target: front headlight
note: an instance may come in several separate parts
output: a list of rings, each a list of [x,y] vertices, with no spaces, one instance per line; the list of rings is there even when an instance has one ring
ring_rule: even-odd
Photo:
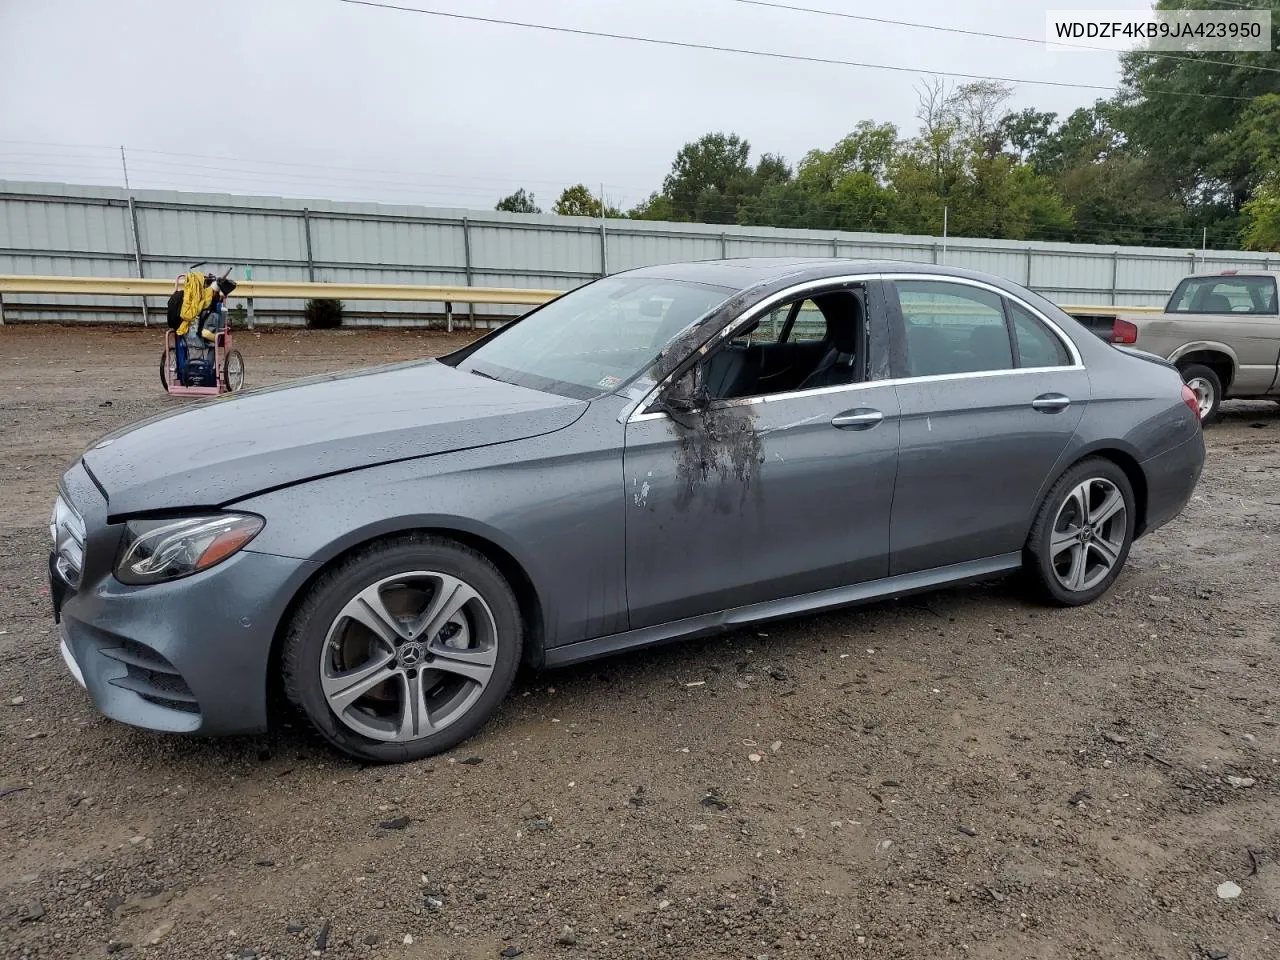
[[[209,568],[242,549],[265,526],[262,518],[246,514],[220,513],[204,516],[128,521],[115,568],[115,575],[121,582],[131,585],[151,584],[177,579]]]

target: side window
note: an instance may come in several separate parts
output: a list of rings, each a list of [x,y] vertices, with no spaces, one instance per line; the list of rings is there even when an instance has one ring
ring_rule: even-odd
[[[1071,358],[1064,344],[1038,319],[1014,301],[1007,300],[1014,332],[1020,368],[1066,366],[1071,365]]]
[[[827,327],[824,315],[816,303],[812,300],[805,300],[800,305],[790,329],[786,331],[786,338],[780,342],[792,343],[817,342],[825,340],[827,335]]]
[[[922,280],[896,281],[904,323],[908,376],[926,376],[1014,369],[1014,356],[1000,296],[983,289],[942,281]]]
[[[812,298],[784,304],[748,323],[702,362],[702,381],[712,401],[762,396],[852,384],[860,381],[865,361],[865,293],[860,289],[844,289],[814,294]]]

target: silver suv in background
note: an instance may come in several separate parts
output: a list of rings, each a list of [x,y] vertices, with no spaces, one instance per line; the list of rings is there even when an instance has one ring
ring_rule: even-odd
[[[1160,315],[1126,315],[1101,328],[1097,318],[1083,321],[1111,343],[1131,346],[1173,361],[1197,397],[1202,423],[1214,421],[1223,399],[1270,399],[1280,401],[1280,319],[1276,277],[1274,273],[1225,271],[1220,273],[1190,275],[1177,286]]]

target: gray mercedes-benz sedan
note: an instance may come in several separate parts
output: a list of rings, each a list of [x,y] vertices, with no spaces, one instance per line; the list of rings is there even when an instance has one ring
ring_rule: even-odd
[[[1190,499],[1205,458],[1195,400],[1169,363],[1102,342],[1042,297],[996,277],[923,264],[773,259],[688,263],[638,269],[586,284],[446,357],[306,380],[207,403],[145,421],[96,442],[63,477],[52,520],[51,589],[64,660],[106,716],[156,730],[216,734],[263,730],[274,691],[282,691],[332,745],[362,759],[396,762],[457,745],[497,710],[521,662],[555,666],[685,637],[1024,569],[1045,599],[1068,606],[1100,597],[1119,576],[1133,541],[1172,519]]]

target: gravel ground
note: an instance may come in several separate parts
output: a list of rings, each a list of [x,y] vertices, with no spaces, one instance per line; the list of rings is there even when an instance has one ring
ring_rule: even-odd
[[[1280,758],[1274,537],[1280,530],[1280,407],[1235,405],[1208,435],[1210,456],[1199,492],[1183,517],[1137,545],[1117,589],[1091,608],[1064,612],[1035,607],[1009,582],[799,620],[521,679],[495,722],[453,754],[394,768],[357,766],[329,752],[296,725],[262,737],[205,742],[150,734],[100,718],[57,657],[45,583],[48,512],[57,475],[99,433],[177,403],[158,389],[158,333],[9,326],[0,330],[0,535],[0,945],[2,957],[623,957],[1280,957]],[[402,332],[274,333],[241,336],[250,383],[446,351],[445,336]]]

